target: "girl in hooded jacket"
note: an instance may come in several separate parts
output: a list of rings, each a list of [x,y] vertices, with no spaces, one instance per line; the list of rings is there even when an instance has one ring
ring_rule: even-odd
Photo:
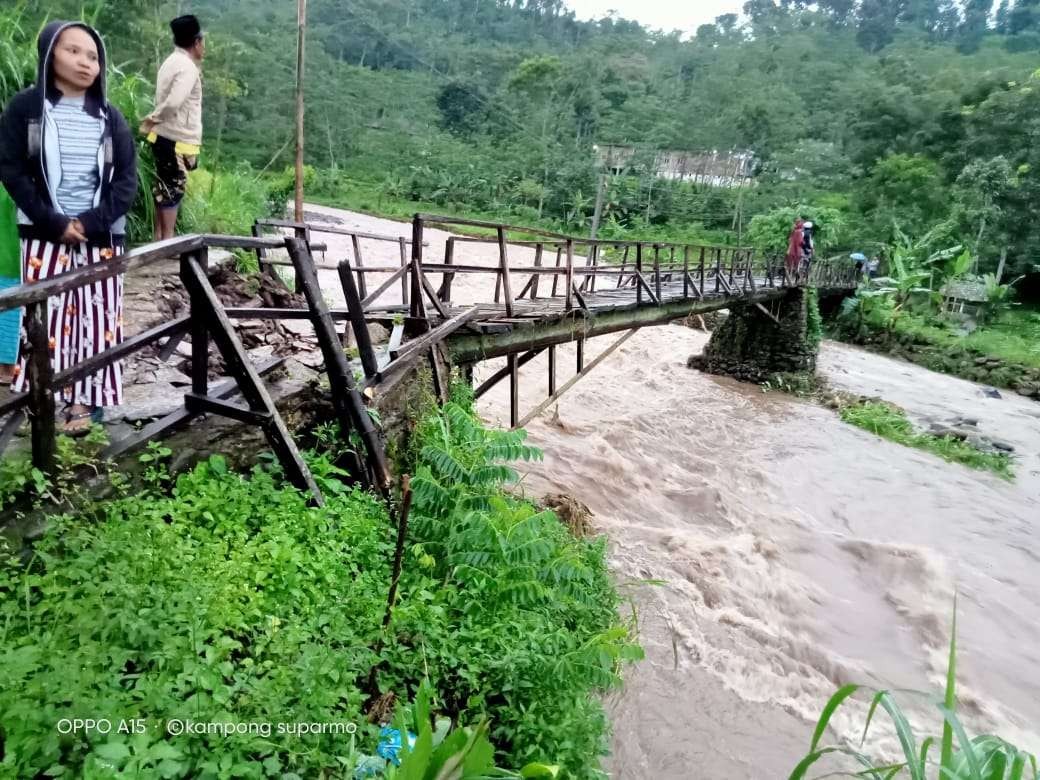
[[[80,22],[52,22],[43,29],[38,40],[39,62],[36,85],[17,94],[0,116],[0,179],[17,206],[23,283],[29,284],[85,266],[106,262],[124,248],[126,216],[137,193],[136,151],[133,137],[121,113],[106,100],[105,49],[99,33]],[[48,331],[53,371],[63,371],[121,342],[122,338],[122,279],[119,275],[48,299]],[[88,431],[92,420],[100,420],[103,407],[122,403],[122,370],[118,362],[56,392],[64,417],[62,429],[71,435]],[[15,369],[14,391],[26,389],[26,356],[23,352]]]

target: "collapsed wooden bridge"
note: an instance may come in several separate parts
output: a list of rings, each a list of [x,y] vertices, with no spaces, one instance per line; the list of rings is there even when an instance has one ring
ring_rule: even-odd
[[[114,457],[186,425],[203,414],[216,414],[262,428],[289,479],[320,503],[323,499],[262,379],[283,360],[275,358],[255,366],[235,331],[236,320],[309,320],[320,345],[341,430],[359,432],[365,453],[354,468],[355,478],[385,492],[391,480],[382,439],[366,407],[388,387],[427,363],[436,395],[445,400],[453,366],[472,379],[473,365],[485,359],[506,357],[506,365],[475,388],[479,397],[503,379],[511,382],[511,425],[525,424],[603,360],[638,329],[740,304],[756,306],[772,318],[771,307],[793,289],[807,285],[838,291],[855,287],[855,271],[847,261],[820,262],[796,279],[788,278],[781,258],[738,247],[583,239],[524,227],[421,214],[412,221],[411,237],[378,235],[315,222],[257,221],[252,237],[188,236],[134,249],[107,262],[0,292],[0,311],[25,306],[30,390],[0,401],[0,453],[29,414],[33,464],[46,474],[55,468],[55,390],[144,349],[154,349],[167,360],[185,337],[191,338],[191,389],[184,394],[184,406],[109,447],[103,456]],[[90,360],[54,376],[51,367],[45,322],[48,297],[173,258],[179,259],[180,278],[189,297],[189,314],[131,337]],[[306,296],[307,308],[225,307],[207,278],[208,252],[211,247],[254,251],[263,272],[280,279],[279,268],[291,269],[296,290]],[[521,418],[518,406],[519,368],[545,351],[548,355],[548,399]],[[346,236],[351,248],[336,264],[314,259],[324,246],[312,240],[320,234]],[[362,244],[373,241],[398,244],[398,263],[391,265],[366,264]],[[577,375],[557,386],[557,346],[570,342],[577,344]],[[224,359],[230,381],[211,386],[208,375],[211,341]],[[595,359],[585,362],[586,339],[621,331],[623,335]],[[442,246],[430,239],[432,226],[465,228],[477,235],[449,235]],[[376,347],[367,329],[374,321],[390,328],[389,343]],[[351,334],[358,350],[357,366],[348,360],[345,344]],[[343,297],[344,307],[329,307],[325,296]],[[240,394],[246,405],[228,400]],[[291,235],[264,235],[289,230]]]

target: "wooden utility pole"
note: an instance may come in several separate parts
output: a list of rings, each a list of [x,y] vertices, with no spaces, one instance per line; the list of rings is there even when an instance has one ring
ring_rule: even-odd
[[[602,216],[602,212],[604,201],[604,194],[606,182],[606,174],[601,172],[599,179],[593,217],[591,226],[590,239],[596,239]]]
[[[297,65],[296,104],[296,148],[295,171],[295,207],[294,218],[296,222],[300,223],[304,221],[303,207],[304,125],[304,89],[305,55],[306,0],[298,0],[298,42]]]

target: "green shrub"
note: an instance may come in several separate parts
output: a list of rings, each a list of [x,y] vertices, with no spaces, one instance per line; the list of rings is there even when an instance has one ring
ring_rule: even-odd
[[[246,722],[362,722],[359,680],[375,660],[369,648],[380,623],[390,551],[382,508],[368,495],[352,491],[330,496],[324,511],[307,507],[301,493],[282,488],[270,473],[257,469],[248,479],[228,472],[220,457],[179,478],[170,496],[143,495],[107,504],[88,518],[57,517],[24,571],[11,560],[0,571],[0,712],[5,748],[0,773],[24,778],[60,766],[66,773],[99,777],[120,769],[139,777],[261,777],[276,772],[342,765],[350,746],[326,734],[301,743],[288,736],[168,736],[163,725],[171,719]],[[57,729],[62,718],[146,720],[142,734],[86,733],[63,736]]]
[[[210,233],[234,235],[249,235],[255,219],[269,215],[269,194],[266,184],[256,177],[248,166],[242,166],[234,171],[210,171],[201,169],[190,173],[189,185],[182,209],[180,229],[184,233]]]
[[[348,776],[360,755],[373,751],[378,731],[363,718],[369,673],[378,663],[380,691],[410,702],[426,678],[432,683],[438,712],[464,723],[486,723],[500,765],[560,764],[569,778],[597,778],[608,726],[594,693],[616,683],[620,661],[640,655],[617,616],[618,596],[608,577],[603,541],[574,540],[554,517],[502,493],[503,482],[515,477],[504,461],[537,455],[517,434],[488,431],[480,425],[463,399],[420,425],[410,546],[389,633],[381,629],[390,577],[393,534],[385,507],[370,495],[343,487],[327,455],[308,456],[325,496],[325,508],[309,507],[303,494],[282,484],[275,470],[257,467],[247,476],[231,473],[218,455],[168,485],[161,463],[171,452],[157,445],[140,457],[148,468],[146,493],[93,506],[81,501],[77,513],[54,518],[26,568],[11,555],[0,562],[0,777],[67,776],[206,777]],[[358,724],[358,734],[267,735],[257,730],[265,723]],[[169,734],[164,727],[172,721],[257,724],[249,734]],[[65,719],[107,719],[113,730],[61,734],[57,725]]]
[[[400,644],[388,651],[400,659],[398,669],[419,650],[424,668],[439,690],[451,692],[449,701],[471,722],[490,717],[493,738],[514,766],[545,759],[561,765],[567,778],[599,777],[598,756],[606,751],[607,723],[600,704],[589,696],[590,691],[604,690],[618,682],[619,663],[642,656],[617,618],[618,598],[607,573],[605,540],[574,540],[552,512],[542,512],[501,492],[501,483],[517,479],[505,460],[540,458],[540,453],[524,444],[524,432],[491,431],[482,426],[465,402],[448,404],[442,414],[428,418],[417,435],[422,448],[414,482],[412,580],[393,621]],[[391,686],[416,683],[419,669]]]

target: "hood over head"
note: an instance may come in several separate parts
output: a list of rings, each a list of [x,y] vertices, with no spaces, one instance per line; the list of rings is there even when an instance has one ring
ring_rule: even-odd
[[[94,83],[87,91],[85,105],[87,111],[97,117],[107,102],[106,67],[106,52],[103,40],[96,30],[83,22],[53,21],[46,25],[41,32],[37,41],[38,55],[38,64],[37,83],[46,99],[56,103],[61,96],[54,84],[53,71],[54,48],[60,35],[69,28],[77,27],[87,32],[93,39],[98,49],[99,73]]]

